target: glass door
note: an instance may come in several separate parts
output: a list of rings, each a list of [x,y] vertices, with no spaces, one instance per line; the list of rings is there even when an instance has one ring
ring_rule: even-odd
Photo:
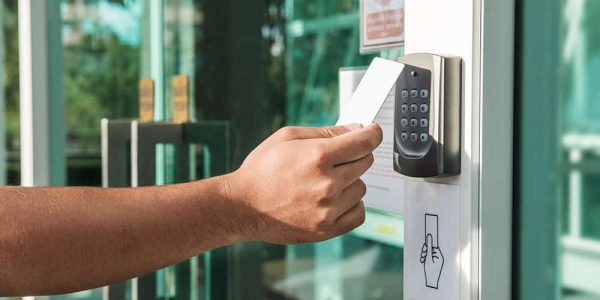
[[[338,72],[340,67],[368,65],[374,55],[359,55],[359,0],[330,1],[318,0],[213,1],[209,0],[65,1],[61,5],[65,83],[67,110],[79,112],[83,107],[94,108],[86,117],[97,120],[94,126],[68,126],[73,145],[92,154],[99,150],[99,121],[101,117],[118,118],[135,117],[138,94],[136,79],[153,78],[156,88],[154,122],[167,122],[173,119],[173,77],[179,75],[189,77],[189,107],[191,121],[222,121],[228,123],[233,137],[229,151],[233,169],[240,165],[247,154],[266,137],[284,125],[320,126],[334,123],[338,113]],[[323,243],[288,247],[259,243],[246,243],[215,251],[121,285],[122,294],[116,298],[197,299],[397,299],[402,293],[402,237],[403,221],[400,216],[370,211],[365,225],[352,233]],[[156,148],[156,184],[165,184],[210,176],[211,154],[202,147],[183,148],[163,143]],[[73,174],[99,174],[99,155],[87,155],[87,165],[77,164]],[[101,299],[103,291],[97,290],[53,297],[57,299]],[[100,185],[99,176],[73,176],[91,181],[68,183],[75,184]],[[182,152],[189,153],[189,168],[180,168]],[[397,49],[381,54],[393,58],[403,51]],[[75,68],[76,64],[96,66],[104,72],[95,72],[94,68]]]
[[[518,167],[515,171],[518,189],[516,196],[516,214],[519,225],[517,230],[519,246],[516,250],[520,275],[514,283],[519,286],[519,299],[600,299],[598,276],[600,272],[600,200],[598,192],[600,170],[598,166],[600,150],[599,136],[600,96],[600,2],[593,0],[569,1],[528,1],[519,5],[521,10],[520,31],[520,68],[518,81],[520,85],[518,106],[516,112],[519,116],[517,130],[519,145],[515,150],[520,157]]]
[[[159,6],[155,2],[148,4],[162,10],[157,15],[146,9],[150,31],[146,31],[149,53],[159,53],[159,59],[145,59],[142,64],[142,73],[155,79],[162,88],[166,120],[170,119],[170,77],[177,75],[190,76],[193,119],[200,121],[216,120],[230,122],[233,141],[231,150],[233,167],[239,166],[247,154],[266,137],[284,125],[320,126],[335,123],[338,112],[338,72],[340,67],[368,65],[374,55],[359,55],[359,0],[331,1],[276,0],[243,2],[229,1],[190,0],[186,1],[165,1]],[[402,293],[402,217],[370,211],[366,224],[354,233],[322,243],[287,247],[260,243],[247,243],[218,250],[195,261],[198,271],[195,289],[200,297],[217,299],[397,299]],[[180,279],[176,270],[167,270],[159,272],[158,287],[170,276],[172,286],[186,286],[174,283]],[[159,287],[159,298],[179,298],[182,291],[167,287],[164,294]],[[170,159],[168,146],[164,157],[165,183],[169,181]],[[159,43],[153,44],[152,28],[158,28]]]

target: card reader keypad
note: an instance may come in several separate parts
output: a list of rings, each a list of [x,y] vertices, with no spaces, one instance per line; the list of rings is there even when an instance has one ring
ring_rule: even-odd
[[[399,95],[397,104],[400,104],[399,112],[397,108],[397,116],[401,117],[399,124],[401,128],[396,128],[402,149],[406,150],[407,154],[415,154],[420,153],[426,150],[432,139],[429,133],[431,101],[431,71],[411,66],[406,66],[397,82],[396,91]]]
[[[395,171],[405,176],[416,178],[430,178],[460,175],[461,155],[461,88],[463,77],[461,67],[462,63],[459,57],[448,57],[425,53],[413,53],[401,57],[397,60],[403,67],[396,81],[394,97],[394,121],[393,166]]]

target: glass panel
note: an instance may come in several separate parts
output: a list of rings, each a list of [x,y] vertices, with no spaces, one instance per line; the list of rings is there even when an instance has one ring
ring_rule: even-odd
[[[567,241],[563,240],[563,285],[565,289],[565,296],[573,297],[579,294],[600,298],[600,287],[588,283],[586,277],[597,273],[600,268],[600,209],[599,189],[600,185],[600,126],[600,87],[597,83],[600,79],[600,1],[566,1],[564,8],[566,19],[563,49],[562,82],[565,98],[561,115],[564,121],[562,150],[571,169],[564,175],[567,179],[569,218],[563,222],[569,222]]]
[[[63,0],[61,7],[64,65],[64,85],[68,138],[68,185],[100,186],[100,119],[137,117],[138,78],[155,76],[165,107],[165,120],[172,117],[172,75],[190,76],[192,119],[200,121],[229,121],[233,142],[231,150],[232,169],[238,167],[249,152],[273,132],[287,124],[319,126],[334,123],[338,113],[338,70],[342,67],[368,65],[373,55],[359,55],[358,0],[331,1],[277,0],[251,1],[193,0],[168,0],[159,2],[139,0]],[[167,268],[145,278],[156,282],[146,285],[140,280],[140,288],[165,299],[193,298],[214,299],[238,298],[359,299],[399,299],[402,294],[402,240],[391,243],[383,238],[371,237],[368,229],[359,234],[355,233],[322,243],[289,247],[262,243],[248,243],[217,250],[178,265]],[[190,170],[200,178],[207,165],[212,165],[210,148],[160,145],[165,154],[160,161],[165,183],[187,180],[181,174]],[[101,289],[56,297],[52,299],[101,299]],[[367,220],[385,218],[399,223],[399,216],[381,216],[370,212]],[[191,150],[184,163],[190,167],[176,169],[181,165],[178,154]],[[156,32],[160,33],[158,43],[154,40]],[[157,6],[160,13],[153,15]]]
[[[17,11],[18,1],[4,0],[0,20],[2,25],[3,39],[1,44],[3,55],[1,64],[3,73],[1,92],[4,104],[4,108],[3,115],[0,119],[6,132],[2,132],[5,144],[0,146],[5,149],[5,157],[0,159],[5,159],[5,170],[0,170],[2,172],[6,172],[2,177],[6,180],[0,184],[5,184],[16,185],[20,184],[20,161],[19,130],[20,126],[19,111],[19,69],[18,38],[18,16]]]
[[[280,0],[229,2],[204,0],[186,1],[165,1],[164,14],[164,52],[165,104],[170,102],[170,77],[177,74],[190,76],[192,84],[191,95],[195,104],[194,120],[229,120],[234,138],[232,152],[234,168],[240,165],[247,154],[266,137],[285,124],[295,124],[316,126],[334,123],[338,113],[338,71],[340,67],[368,65],[373,56],[363,56],[358,53],[358,1],[285,1]],[[197,260],[199,276],[197,282],[200,294],[213,299],[227,298],[364,299],[398,299],[402,293],[402,247],[373,241],[364,235],[348,235],[324,243],[288,247],[258,243],[247,243],[216,251]],[[179,296],[179,289],[174,294],[168,293],[159,295]]]
[[[519,133],[520,139],[521,189],[520,209],[521,271],[519,278],[522,298],[527,299],[526,295],[545,298],[580,299],[600,299],[600,290],[597,279],[600,272],[600,135],[600,75],[600,0],[568,0],[564,1],[531,1],[518,7],[523,10],[519,39],[522,63],[521,101],[517,103],[517,112],[521,114]],[[544,275],[539,277],[541,269]]]
[[[340,67],[368,65],[373,56],[361,56],[358,52],[359,35],[358,6],[358,1],[307,1],[289,0],[286,6],[294,9],[288,9],[287,22],[286,74],[287,80],[287,110],[288,124],[295,125],[308,125],[315,126],[335,123],[338,109],[338,71]]]
[[[600,192],[600,172],[587,174],[582,178],[582,187],[583,213],[581,217],[582,219],[582,237],[588,238],[600,241],[600,200],[597,196]]]
[[[104,117],[109,118],[126,118],[137,117],[138,90],[137,85],[140,74],[140,52],[142,0],[115,1],[103,0],[80,1],[64,0],[61,6],[64,63],[63,70],[65,103],[66,107],[68,170],[68,185],[101,186],[100,143],[100,119]]]
[[[71,186],[101,186],[100,129],[100,118],[118,119],[137,117],[138,81],[140,77],[141,45],[141,28],[142,0],[113,1],[109,0],[62,0],[61,7],[64,95],[65,97],[67,141],[67,184]],[[54,299],[102,299],[102,288],[73,294],[50,297]]]
[[[286,263],[287,275],[279,280],[271,281],[268,285],[269,289],[285,299],[401,299],[403,292],[402,284],[403,258],[403,251],[397,247],[384,244],[361,238],[351,234],[314,245],[291,246],[287,248],[288,256]],[[279,263],[276,261],[269,264]]]

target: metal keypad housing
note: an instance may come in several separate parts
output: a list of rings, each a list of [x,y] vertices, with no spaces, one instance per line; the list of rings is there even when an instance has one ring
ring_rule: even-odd
[[[433,54],[420,53],[403,56],[398,60],[404,67],[396,83],[395,93],[394,140],[394,170],[406,176],[420,178],[452,176],[460,173],[460,135],[461,113],[461,60],[457,57],[447,57]]]

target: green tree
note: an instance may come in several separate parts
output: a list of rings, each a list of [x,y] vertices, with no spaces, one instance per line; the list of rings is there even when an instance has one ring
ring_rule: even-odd
[[[93,34],[87,34],[79,45],[64,48],[64,77],[66,109],[69,147],[87,152],[98,152],[100,139],[100,119],[104,117],[113,118],[135,117],[136,113],[138,93],[137,82],[139,78],[139,49],[121,43],[115,35],[109,34],[99,39]]]
[[[6,103],[6,124],[7,148],[9,152],[13,152],[18,151],[19,125],[19,65],[18,42],[18,31],[17,8],[18,1],[4,0],[4,13],[2,17],[4,34],[5,56],[3,66],[4,88]]]

